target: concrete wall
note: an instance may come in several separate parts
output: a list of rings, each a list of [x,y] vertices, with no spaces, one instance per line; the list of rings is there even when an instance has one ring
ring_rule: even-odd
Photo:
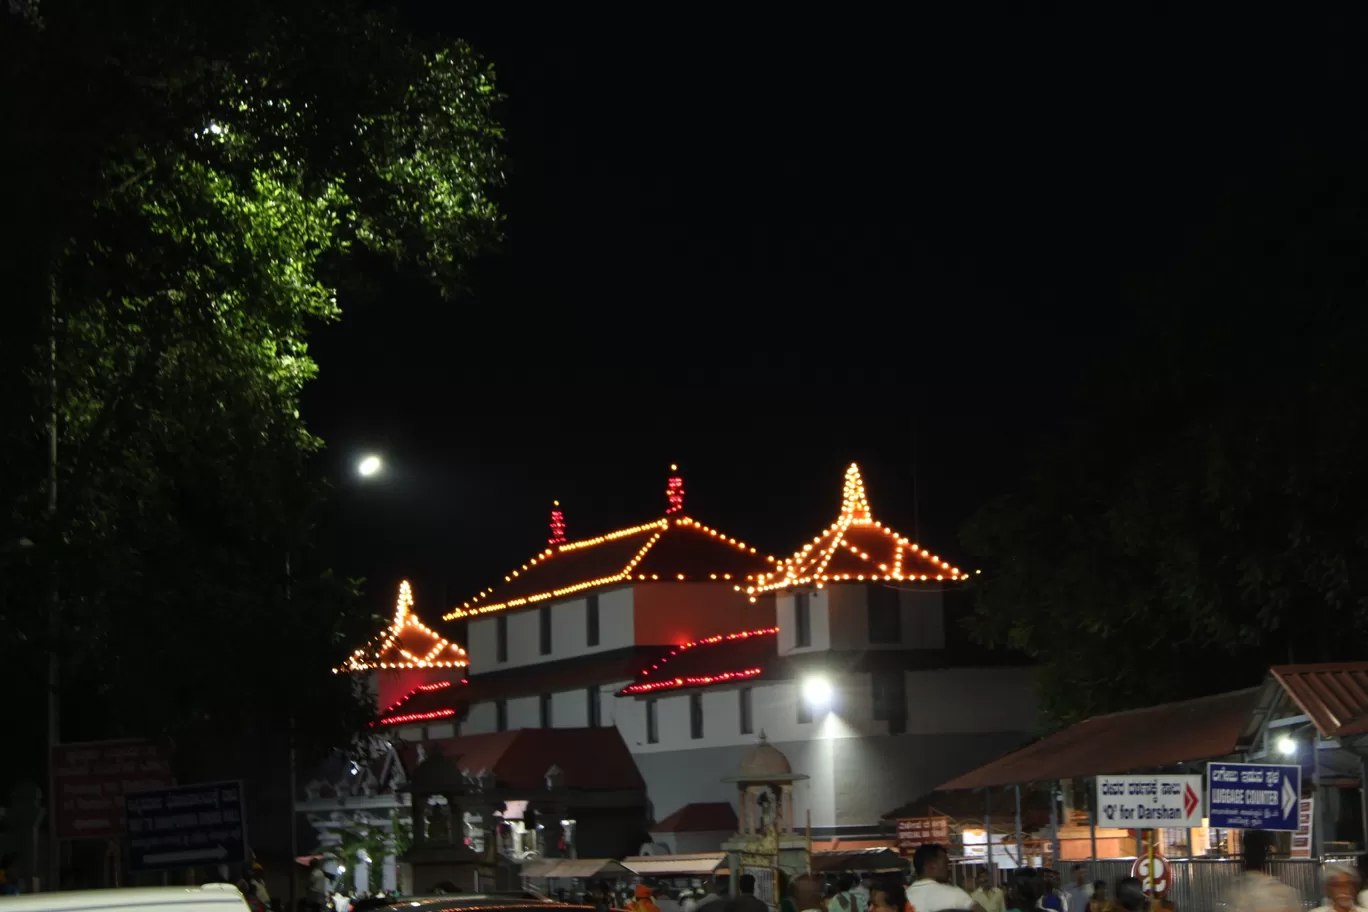
[[[552,697],[551,728],[587,727],[589,723],[588,688],[577,688],[572,690],[553,692]],[[508,701],[508,729],[540,727],[540,695],[513,698]],[[496,731],[497,714],[494,701],[473,704],[458,734],[478,734]],[[600,724],[604,727],[614,725],[619,703],[626,703],[631,701],[620,701],[613,695],[629,682],[617,681],[603,683],[599,688]]]
[[[638,585],[635,594],[635,620],[636,642],[641,645],[677,645],[714,635],[775,626],[775,611],[773,597],[764,597],[752,604],[744,592],[736,591],[734,582],[660,582]]]
[[[889,723],[873,719],[872,682],[869,674],[832,675],[834,698],[828,713],[815,713],[812,722],[799,722],[800,680],[768,682],[751,687],[753,734],[741,734],[739,688],[703,690],[704,738],[691,738],[688,692],[656,696],[659,742],[647,742],[645,699],[619,698],[616,722],[645,779],[657,820],[689,802],[733,800],[734,786],[722,783],[764,731],[769,740],[787,754],[794,771],[812,777],[794,790],[800,818],[811,808],[814,826],[873,824],[884,811],[924,794],[955,775],[994,758],[1028,740],[1036,726],[1034,670],[1025,668],[986,668],[908,672],[907,733],[889,736]]]
[[[776,597],[776,613],[779,627],[778,650],[781,655],[834,650],[850,651],[854,650],[941,649],[945,647],[944,613],[942,595],[938,590],[917,588],[920,584],[898,584],[901,621],[901,642],[892,644],[870,643],[868,635],[868,589],[880,583],[840,583],[808,591],[811,632],[811,646],[796,647],[794,595],[782,591]]]
[[[497,614],[473,617],[468,624],[467,633],[471,675],[501,669],[549,662],[627,647],[635,643],[633,587],[628,586],[597,592],[599,605],[599,644],[593,647],[588,646],[587,599],[582,597],[557,601],[550,605],[552,630],[550,655],[540,653],[540,606],[503,611],[508,627],[507,662],[498,662]]]

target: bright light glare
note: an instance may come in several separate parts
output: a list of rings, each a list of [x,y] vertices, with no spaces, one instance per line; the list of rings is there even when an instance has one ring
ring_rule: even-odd
[[[375,475],[382,469],[382,462],[379,456],[374,455],[370,455],[363,458],[359,463],[357,468],[358,473],[364,477],[370,477]]]
[[[802,691],[804,700],[813,707],[823,707],[829,703],[832,695],[832,686],[825,677],[813,676],[804,680]]]
[[[337,867],[337,873],[341,874],[346,872],[346,866],[339,864]]]
[[[1276,745],[1278,752],[1286,756],[1290,756],[1295,754],[1297,749],[1296,741],[1288,736],[1284,735],[1277,740]]]

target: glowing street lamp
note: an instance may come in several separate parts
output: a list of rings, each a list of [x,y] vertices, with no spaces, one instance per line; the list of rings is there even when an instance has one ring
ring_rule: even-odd
[[[361,459],[357,466],[357,473],[363,477],[372,477],[378,474],[383,468],[383,463],[380,457],[372,454],[368,455]]]
[[[1279,753],[1285,756],[1291,756],[1296,754],[1297,750],[1297,745],[1295,740],[1289,736],[1283,735],[1276,741],[1276,747]]]
[[[832,685],[826,677],[813,675],[805,679],[802,686],[803,699],[814,709],[824,708],[830,703],[832,695]]]

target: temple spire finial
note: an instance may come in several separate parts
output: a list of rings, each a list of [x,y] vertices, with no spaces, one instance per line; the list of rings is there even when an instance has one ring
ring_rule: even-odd
[[[858,465],[852,462],[845,474],[842,510],[842,518],[852,522],[861,523],[871,522],[871,513],[862,478]]]
[[[408,580],[402,580],[400,584],[393,625],[394,629],[401,629],[405,624],[414,604],[414,600],[411,586]]]
[[[681,512],[685,493],[682,476],[678,474],[678,464],[671,464],[670,468],[671,474],[667,481],[667,487],[666,491],[668,506],[665,512],[668,515]]]
[[[553,546],[566,543],[564,517],[558,500],[553,500],[549,523],[550,533],[548,540],[548,545]]]

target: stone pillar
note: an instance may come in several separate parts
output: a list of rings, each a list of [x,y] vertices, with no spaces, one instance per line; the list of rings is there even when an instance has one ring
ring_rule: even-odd
[[[396,855],[392,854],[387,854],[384,858],[383,863],[381,889],[390,892],[398,890],[399,885],[398,870],[398,863]]]

